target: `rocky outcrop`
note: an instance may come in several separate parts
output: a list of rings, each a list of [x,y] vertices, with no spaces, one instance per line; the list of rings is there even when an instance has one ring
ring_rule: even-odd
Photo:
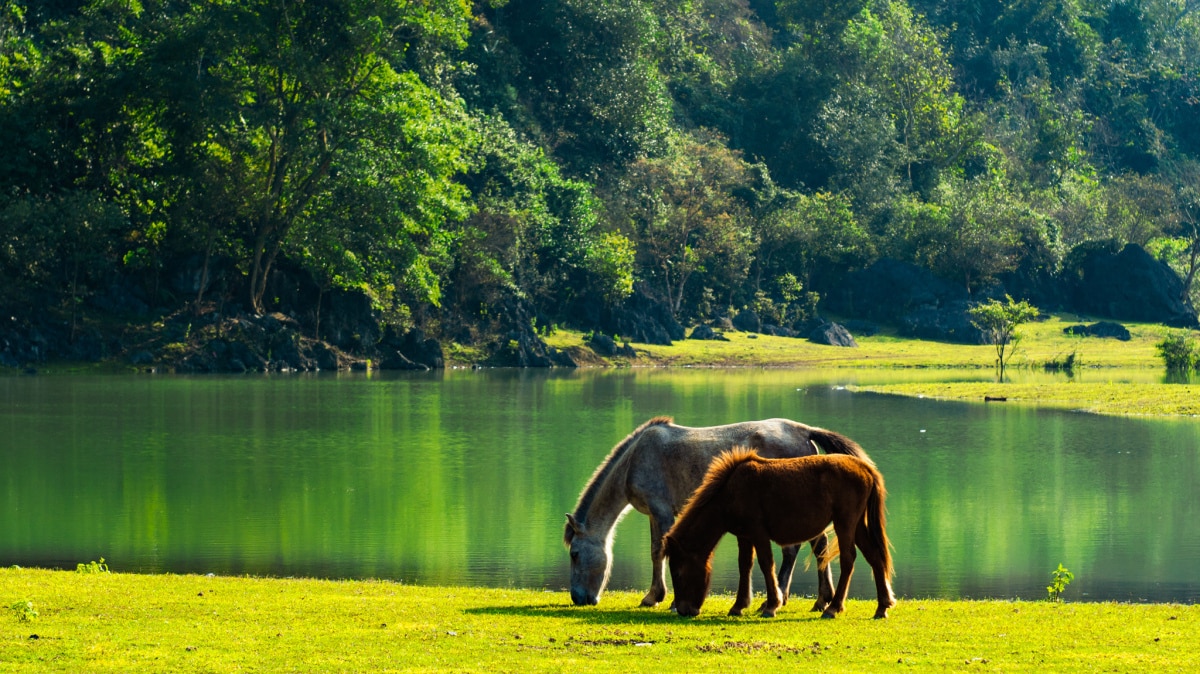
[[[1079,262],[1070,281],[1073,306],[1081,313],[1088,313],[1119,320],[1159,323],[1176,327],[1197,327],[1197,312],[1179,299],[1184,291],[1182,281],[1167,265],[1155,259],[1139,246],[1129,243],[1117,254],[1101,249],[1091,250]]]
[[[707,325],[699,325],[694,328],[688,338],[692,340],[713,341],[730,341],[726,336],[715,330],[711,327]]]
[[[1106,321],[1102,321],[1088,325],[1079,324],[1070,326],[1063,329],[1063,333],[1079,336],[1085,336],[1116,339],[1122,341],[1131,341],[1131,334],[1122,324]]]
[[[185,322],[183,340],[164,344],[152,360],[156,365],[182,373],[245,373],[250,372],[340,370],[350,368],[357,359],[328,344],[302,336],[297,320],[276,311],[262,316],[244,315],[225,317],[213,312],[197,316],[185,313],[173,317],[167,324],[168,333],[179,330],[179,324]],[[129,357],[134,364],[144,364],[147,359],[145,351],[137,351]]]
[[[379,368],[386,370],[424,370],[441,369],[445,367],[444,352],[439,342],[426,336],[422,330],[415,329],[399,336],[389,327],[379,345]]]
[[[902,335],[934,340],[973,344],[984,342],[982,332],[972,324],[967,310],[970,305],[966,291],[937,277],[930,272],[914,265],[884,258],[863,270],[848,274],[842,287],[827,295],[825,309],[849,317],[895,324]]]
[[[587,343],[597,355],[608,357],[619,357],[636,358],[636,351],[627,341],[619,346],[613,338],[600,332],[595,332],[591,337]]]
[[[627,341],[650,344],[669,345],[675,340],[685,339],[686,330],[675,318],[668,304],[653,297],[642,287],[638,287],[633,294],[617,306],[608,305],[596,299],[581,302],[569,308],[569,312],[565,317],[567,323],[587,331],[616,335]]]
[[[911,264],[884,257],[863,270],[850,273],[840,287],[826,294],[822,306],[830,312],[851,317],[891,323],[896,323],[905,316],[922,309],[936,309],[968,299],[966,291],[939,278],[926,270]]]
[[[789,337],[793,338],[798,336],[797,331],[787,327],[783,327],[768,323],[763,323],[759,331],[763,334],[774,336]]]
[[[732,320],[732,324],[735,329],[745,332],[758,333],[762,331],[762,322],[757,313],[749,309],[743,309],[736,314]]]
[[[577,367],[576,363],[568,354],[548,345],[536,332],[533,326],[532,313],[526,303],[516,300],[510,300],[505,302],[499,315],[499,325],[503,326],[500,339],[492,343],[489,348],[490,355],[484,363],[492,366],[515,367]]]
[[[118,339],[104,334],[95,328],[78,322],[74,325],[69,321],[33,316],[28,311],[11,309],[0,309],[0,366],[11,367],[31,367],[44,362],[57,360],[79,362],[96,362],[113,357],[123,351],[123,347]]]
[[[919,308],[901,317],[897,325],[898,331],[901,335],[939,341],[967,344],[986,344],[986,337],[982,331],[972,323],[968,310],[971,305],[966,301],[955,301],[942,306],[928,306]]]
[[[809,340],[818,344],[844,347],[857,348],[858,344],[849,331],[843,326],[837,323],[830,322],[823,325],[812,331],[809,336]]]

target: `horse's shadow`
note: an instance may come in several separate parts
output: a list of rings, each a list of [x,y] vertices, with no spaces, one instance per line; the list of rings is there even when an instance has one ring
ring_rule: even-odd
[[[560,618],[580,620],[596,624],[627,624],[631,623],[650,624],[663,624],[680,623],[680,616],[667,610],[643,609],[636,608],[604,610],[587,607],[576,607],[569,604],[555,604],[494,606],[465,609],[466,613],[478,615],[493,615],[516,616],[531,618]]]
[[[627,608],[599,609],[588,607],[577,607],[567,604],[555,604],[494,606],[465,609],[466,613],[476,615],[493,615],[516,616],[528,618],[563,618],[583,621],[594,624],[628,625],[632,623],[647,625],[678,625],[696,622],[715,622],[737,624],[764,620],[756,614],[734,617],[718,612],[694,618],[682,618],[675,613],[665,609]],[[807,613],[771,618],[772,622],[812,619],[819,619],[820,613]]]

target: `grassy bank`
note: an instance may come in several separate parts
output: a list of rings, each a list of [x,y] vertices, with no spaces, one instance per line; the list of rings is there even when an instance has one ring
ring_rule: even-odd
[[[599,360],[593,355],[590,363],[634,366],[875,368],[945,370],[946,377],[922,377],[923,382],[862,386],[856,390],[940,399],[982,402],[989,398],[1001,398],[1010,403],[1023,403],[1112,415],[1200,415],[1200,385],[1151,382],[1108,381],[1107,372],[1136,370],[1153,380],[1166,372],[1154,346],[1173,330],[1154,324],[1125,324],[1132,336],[1129,341],[1067,335],[1063,328],[1095,320],[1075,315],[1054,315],[1043,321],[1023,325],[1019,330],[1020,340],[1009,362],[1009,372],[1018,380],[1023,373],[1060,369],[1070,360],[1078,377],[1033,383],[997,383],[955,381],[962,370],[992,371],[996,353],[991,345],[964,345],[900,337],[891,332],[857,339],[858,349],[818,345],[806,340],[735,332],[725,333],[729,341],[682,340],[670,346],[634,344],[639,358]],[[547,341],[561,349],[584,350],[582,333],[560,332]]]
[[[820,671],[998,670],[1003,671],[1190,671],[1200,654],[1200,606],[984,601],[954,602],[903,599],[887,621],[870,621],[874,603],[855,600],[838,620],[822,621],[801,600],[784,608],[777,619],[724,617],[731,597],[711,597],[699,619],[681,619],[664,609],[635,609],[641,593],[609,593],[599,607],[571,607],[566,593],[523,590],[417,587],[377,581],[336,581],[161,575],[98,574],[0,569],[0,670],[7,671],[583,671],[737,671],[802,667]],[[37,616],[15,608],[30,602]]]
[[[961,382],[924,382],[926,383],[873,385],[852,388],[859,391],[869,391],[888,394],[985,403],[1028,403],[1048,407],[1111,415],[1172,416],[1200,416],[1200,386],[1192,385],[1113,382],[1072,382],[1032,384]]]
[[[967,345],[901,337],[889,330],[870,337],[855,336],[859,348],[847,348],[819,345],[804,339],[777,337],[732,331],[725,333],[729,341],[680,340],[669,346],[633,344],[638,354],[637,360],[611,359],[611,363],[622,365],[697,366],[945,368],[992,368],[996,355],[990,345]],[[1125,324],[1132,336],[1129,341],[1068,335],[1062,331],[1066,327],[1095,320],[1074,315],[1052,315],[1046,320],[1023,325],[1019,330],[1021,340],[1010,362],[1011,368],[1043,368],[1046,364],[1061,363],[1074,353],[1076,363],[1085,368],[1141,367],[1162,368],[1154,346],[1171,329],[1155,324]],[[547,339],[547,343],[562,349],[582,348],[584,335],[578,332],[559,331]]]

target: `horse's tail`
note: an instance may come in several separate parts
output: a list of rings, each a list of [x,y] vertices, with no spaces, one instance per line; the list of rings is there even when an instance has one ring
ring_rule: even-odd
[[[827,454],[841,454],[853,456],[862,460],[874,467],[874,462],[858,443],[846,436],[833,431],[814,427],[809,429],[810,439],[815,440]]]
[[[885,580],[890,581],[894,573],[889,541],[886,531],[886,490],[882,474],[876,469],[872,468],[873,482],[871,492],[868,497],[866,517],[867,521],[867,532],[869,537],[882,556]]]

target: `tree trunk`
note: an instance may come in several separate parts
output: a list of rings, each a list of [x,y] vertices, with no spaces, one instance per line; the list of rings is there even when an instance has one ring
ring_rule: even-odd
[[[204,259],[197,294],[194,305],[194,311],[198,311],[209,280],[209,270],[211,255],[215,233],[210,226],[207,238]]]
[[[1196,236],[1192,241],[1189,251],[1188,271],[1183,282],[1183,286],[1180,297],[1180,301],[1189,304],[1191,288],[1196,274],[1198,265],[1200,265],[1200,236]]]

